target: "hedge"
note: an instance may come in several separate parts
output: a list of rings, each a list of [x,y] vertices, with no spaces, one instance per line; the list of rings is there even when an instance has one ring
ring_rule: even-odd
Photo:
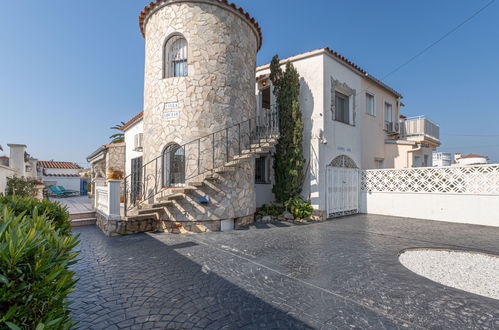
[[[28,209],[21,213],[7,205],[0,204],[0,328],[21,329],[69,329],[74,326],[70,318],[69,304],[67,297],[75,285],[74,272],[68,268],[75,263],[78,252],[73,251],[79,242],[77,237],[70,234],[67,235],[57,228],[58,222],[49,217],[50,212],[39,213],[42,208]],[[25,201],[27,206],[33,202]],[[17,206],[22,204],[18,201]]]
[[[59,202],[56,202],[45,199],[40,201],[32,197],[24,197],[8,195],[4,196],[0,195],[0,205],[6,205],[17,215],[23,213],[30,216],[36,207],[38,210],[38,214],[42,214],[46,215],[49,221],[53,222],[55,229],[60,231],[64,235],[71,235],[71,222],[69,218],[69,214],[66,206],[62,206]]]

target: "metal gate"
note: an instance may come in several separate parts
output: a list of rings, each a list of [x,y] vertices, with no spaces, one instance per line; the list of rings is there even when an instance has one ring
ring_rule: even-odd
[[[355,162],[346,156],[338,156],[327,168],[326,178],[327,190],[327,214],[329,218],[358,213],[359,197],[359,171],[355,164]]]

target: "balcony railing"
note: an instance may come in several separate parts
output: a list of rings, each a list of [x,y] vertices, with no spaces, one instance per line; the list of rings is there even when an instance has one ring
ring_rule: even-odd
[[[404,119],[400,123],[400,135],[402,138],[413,137],[427,137],[434,140],[439,141],[439,126],[428,119],[424,116],[418,116]]]

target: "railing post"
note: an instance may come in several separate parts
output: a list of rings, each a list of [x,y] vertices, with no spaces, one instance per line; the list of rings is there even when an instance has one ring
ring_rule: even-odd
[[[158,158],[156,158],[155,161],[155,174],[154,178],[155,182],[155,195],[157,194],[158,190],[158,176],[159,178],[158,171],[158,163],[157,165]]]
[[[241,152],[241,136],[240,127],[240,123],[238,123],[238,153],[240,156]]]
[[[124,215],[126,218],[127,214],[127,207],[128,201],[127,194],[128,196],[127,189],[127,180],[125,176],[124,183]]]
[[[251,120],[252,119],[248,120],[248,124],[249,130],[248,134],[249,138],[249,151],[251,152],[252,139],[251,128]]]
[[[212,169],[215,169],[215,133],[213,133],[212,136]]]
[[[199,137],[198,142],[198,156],[197,160],[198,164],[198,175],[200,175],[200,140],[201,140]]]
[[[226,131],[226,161],[229,162],[229,129],[227,126]]]

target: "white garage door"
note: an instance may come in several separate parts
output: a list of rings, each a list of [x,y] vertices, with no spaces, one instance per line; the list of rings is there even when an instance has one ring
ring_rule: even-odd
[[[338,156],[327,168],[327,213],[329,218],[358,213],[359,183],[359,172],[354,162],[346,156]]]

